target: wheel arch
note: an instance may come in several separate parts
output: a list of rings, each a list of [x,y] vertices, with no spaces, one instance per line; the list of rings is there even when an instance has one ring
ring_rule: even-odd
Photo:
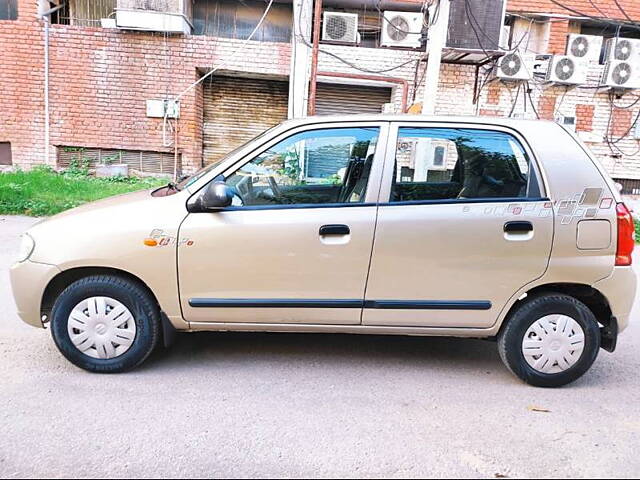
[[[535,296],[539,296],[548,293],[561,293],[572,297],[584,303],[592,312],[599,323],[606,327],[610,326],[613,319],[612,311],[608,300],[603,293],[590,285],[578,283],[562,282],[538,285],[527,291],[512,304],[504,318],[499,331],[503,330],[514,312],[522,303]]]
[[[66,288],[74,282],[80,279],[95,275],[111,275],[127,279],[136,283],[146,290],[160,308],[158,300],[154,293],[142,279],[131,273],[120,269],[108,267],[78,267],[66,270],[59,273],[50,280],[43,293],[40,306],[41,316],[49,318],[56,299]]]

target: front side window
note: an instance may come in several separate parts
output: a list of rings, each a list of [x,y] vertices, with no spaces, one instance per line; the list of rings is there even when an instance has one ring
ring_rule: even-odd
[[[514,137],[507,133],[485,130],[445,128],[399,128],[394,175],[391,192],[391,202],[463,199],[521,198],[527,196],[529,169],[529,158],[520,144]]]
[[[234,206],[257,206],[280,205],[360,203],[364,201],[369,175],[373,161],[379,133],[379,128],[340,128],[308,131],[296,134],[269,148],[227,178],[225,182],[235,190]]]

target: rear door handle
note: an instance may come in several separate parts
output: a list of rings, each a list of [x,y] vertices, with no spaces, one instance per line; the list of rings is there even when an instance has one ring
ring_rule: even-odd
[[[347,225],[337,224],[333,224],[331,225],[325,225],[320,227],[319,232],[319,236],[338,235],[350,235],[350,229]]]
[[[511,221],[504,224],[504,233],[527,233],[533,231],[533,224],[528,221]]]

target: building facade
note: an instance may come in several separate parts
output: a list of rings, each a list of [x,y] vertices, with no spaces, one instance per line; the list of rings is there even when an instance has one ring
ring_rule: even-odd
[[[192,172],[214,161],[263,130],[287,118],[315,114],[418,111],[425,98],[425,72],[429,61],[424,42],[438,13],[438,0],[323,0],[322,13],[358,14],[354,33],[354,41],[332,41],[326,30],[330,25],[324,14],[319,24],[316,77],[313,73],[314,2],[310,0],[275,1],[262,19],[268,0],[197,0],[0,0],[0,165],[28,168],[41,163],[63,168],[75,162],[125,161],[132,169],[153,173]],[[601,54],[588,65],[585,79],[576,85],[555,84],[544,79],[550,54],[565,55],[570,33],[601,37],[603,48],[611,37],[640,38],[640,3],[634,0],[592,2],[585,0],[508,0],[500,35],[487,34],[484,1],[462,0],[455,5],[463,5],[462,22],[478,41],[475,49],[445,48],[435,103],[436,114],[507,116],[556,120],[572,126],[629,194],[640,192],[640,128],[636,129],[640,112],[639,89],[600,89],[605,68]],[[514,52],[536,58],[536,72],[525,82],[502,81],[494,75],[500,57]],[[394,44],[392,27],[383,12],[398,11],[421,16],[420,32],[412,31],[413,45]],[[154,27],[144,32],[120,24],[139,21],[123,15],[143,10]],[[163,109],[164,100],[170,107],[179,98],[179,118]]]

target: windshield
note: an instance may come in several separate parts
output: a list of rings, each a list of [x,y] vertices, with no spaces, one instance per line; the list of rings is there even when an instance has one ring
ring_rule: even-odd
[[[220,159],[206,166],[191,176],[184,179],[177,184],[177,188],[181,190],[192,185],[222,163],[242,149],[251,143],[264,137],[278,126],[277,125],[266,130],[257,136],[245,143],[239,146]]]

